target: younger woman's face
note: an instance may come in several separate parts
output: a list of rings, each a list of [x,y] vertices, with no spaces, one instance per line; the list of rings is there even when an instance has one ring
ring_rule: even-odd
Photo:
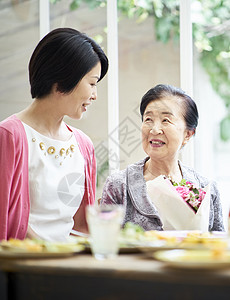
[[[65,99],[66,112],[65,114],[71,118],[75,119],[79,119],[81,118],[83,113],[87,110],[88,106],[97,98],[97,83],[100,77],[101,73],[101,65],[99,61],[98,64],[89,71],[80,81],[71,93],[62,95]]]
[[[143,115],[142,132],[142,144],[143,148],[147,155],[151,158],[155,160],[169,160],[177,158],[179,151],[184,144],[189,140],[193,133],[191,130],[187,130],[185,121],[183,115],[183,107],[181,104],[181,100],[176,97],[172,96],[167,97],[150,102],[147,106]]]

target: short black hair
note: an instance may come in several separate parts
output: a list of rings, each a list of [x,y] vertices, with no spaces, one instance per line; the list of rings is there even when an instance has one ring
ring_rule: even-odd
[[[32,98],[42,98],[50,93],[54,84],[57,84],[57,90],[64,93],[68,93],[72,91],[81,79],[99,62],[101,63],[101,75],[99,81],[104,77],[108,69],[108,59],[101,47],[91,38],[85,34],[71,28],[58,28],[48,33],[37,45],[31,57],[29,64],[29,78]]]
[[[183,114],[187,129],[196,131],[195,130],[198,124],[198,120],[199,116],[198,113],[197,106],[194,100],[181,89],[177,87],[171,86],[172,85],[159,84],[147,91],[143,97],[142,98],[140,106],[140,111],[143,122],[143,115],[148,104],[151,102],[162,99],[163,98],[172,96],[180,98],[182,101],[184,109],[184,114]]]

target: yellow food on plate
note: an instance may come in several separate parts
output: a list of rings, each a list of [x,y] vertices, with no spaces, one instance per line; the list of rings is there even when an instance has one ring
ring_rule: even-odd
[[[75,242],[68,242],[64,243],[58,242],[52,242],[40,240],[26,239],[22,240],[10,238],[8,241],[4,240],[0,242],[0,246],[2,250],[5,250],[15,252],[31,252],[38,253],[57,252],[55,253],[62,252],[77,252],[84,249],[83,245],[81,245]]]
[[[26,251],[35,252],[39,252],[43,251],[43,245],[34,241],[35,240],[28,239],[22,240],[10,238],[8,241],[4,240],[0,243],[0,246],[4,249],[12,251],[18,250],[16,251]]]
[[[167,235],[160,231],[151,230],[149,231],[144,232],[144,236],[147,238],[145,239],[151,241],[158,240],[162,240],[168,243],[176,244],[180,242],[180,240],[175,236]]]
[[[191,231],[182,230],[178,231],[170,230],[172,231],[162,231],[152,230],[146,231],[138,225],[130,222],[127,222],[124,227],[121,231],[121,243],[125,245],[126,244],[132,244],[142,248],[142,245],[145,252],[147,249],[151,250],[151,246],[155,250],[156,247],[167,248],[187,249],[208,250],[213,250],[214,255],[218,257],[222,255],[223,251],[230,248],[230,241],[227,237],[223,235],[219,235],[211,232],[203,232],[195,230]]]
[[[207,233],[188,233],[186,237],[182,240],[181,246],[189,246],[195,245],[206,248],[214,250],[218,251],[217,252],[225,249],[228,247],[228,243],[227,239],[216,237],[211,233],[209,232],[205,232]]]

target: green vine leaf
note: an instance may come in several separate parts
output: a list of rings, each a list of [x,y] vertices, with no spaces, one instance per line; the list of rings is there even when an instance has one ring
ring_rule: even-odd
[[[230,0],[191,0],[193,22],[193,34],[194,44],[200,54],[200,60],[203,67],[209,76],[212,87],[223,100],[228,112],[230,105]],[[177,42],[179,41],[179,19],[180,11],[179,0],[117,0],[118,10],[124,16],[130,18],[135,18],[137,23],[143,22],[151,16],[154,20],[156,39],[164,43],[166,43],[172,39]],[[107,0],[73,0],[70,5],[70,10],[78,9],[83,2],[90,8],[103,7],[107,4]],[[230,123],[227,118],[223,119],[220,125],[220,136],[223,141],[230,141],[230,135],[225,132],[230,131]],[[50,0],[51,3],[54,4],[62,0]]]
[[[226,116],[221,122],[220,125],[220,129],[221,139],[224,141],[226,141],[230,140],[230,115]]]

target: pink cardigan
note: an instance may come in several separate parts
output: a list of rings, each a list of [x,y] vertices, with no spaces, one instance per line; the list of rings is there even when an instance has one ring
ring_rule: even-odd
[[[0,123],[0,240],[12,238],[24,239],[26,235],[30,209],[28,171],[28,146],[27,139],[23,124],[21,122],[14,114]],[[67,126],[74,134],[79,145],[80,150],[85,160],[85,186],[84,203],[91,205],[95,202],[96,176],[96,163],[93,144],[89,138],[81,131],[71,127]]]

